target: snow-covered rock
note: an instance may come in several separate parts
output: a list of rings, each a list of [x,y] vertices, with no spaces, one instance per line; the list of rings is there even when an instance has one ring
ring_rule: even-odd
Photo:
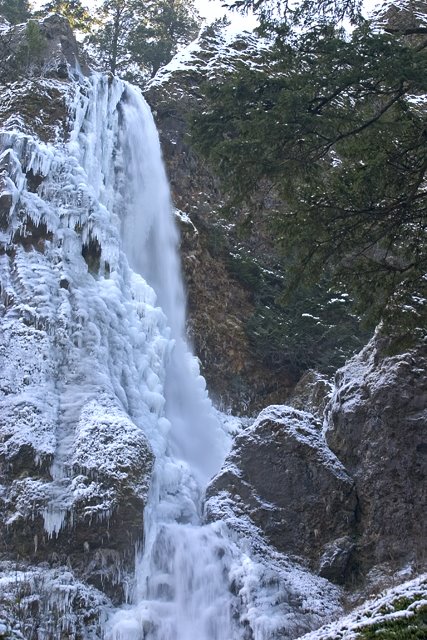
[[[91,102],[86,94],[94,95],[93,85],[81,78],[81,84],[68,80],[41,78],[35,83],[12,83],[0,98],[0,293],[0,389],[1,533],[4,551],[8,558],[21,558],[31,562],[66,563],[77,576],[100,587],[117,600],[123,600],[127,575],[132,576],[136,545],[142,540],[143,518],[154,458],[146,433],[154,428],[164,405],[160,379],[164,374],[164,355],[170,347],[164,314],[155,306],[155,293],[130,267],[120,247],[120,226],[94,191],[93,177],[83,156],[92,138],[81,131]],[[32,91],[38,95],[36,106],[55,94],[59,111],[52,114],[47,107],[31,120]],[[88,162],[95,162],[94,151],[88,151]],[[102,87],[108,92],[107,79]]]
[[[337,373],[335,387],[325,413],[324,429],[313,415],[284,406],[273,406],[262,412],[252,426],[239,432],[224,466],[208,487],[206,507],[208,519],[213,520],[230,517],[247,517],[260,528],[266,538],[276,549],[305,558],[322,575],[334,581],[357,580],[368,592],[379,585],[386,586],[403,567],[409,567],[409,577],[425,569],[426,509],[426,485],[427,363],[426,344],[415,339],[407,352],[402,353],[392,339],[386,338],[379,331],[369,344]]]
[[[404,582],[400,585],[372,596],[362,605],[347,615],[313,632],[303,636],[298,640],[355,640],[359,638],[372,637],[386,638],[409,637],[421,638],[426,636],[427,630],[427,574],[424,574],[413,580]]]
[[[207,490],[206,512],[209,519],[223,518],[227,507],[238,517],[246,516],[261,529],[269,542],[278,550],[310,561],[312,567],[320,570],[326,576],[340,582],[346,578],[354,545],[349,537],[354,529],[356,515],[357,499],[352,480],[341,463],[328,447],[322,433],[320,423],[311,414],[282,406],[272,406],[263,411],[253,425],[239,434],[235,439],[233,447],[221,471],[213,480]]]

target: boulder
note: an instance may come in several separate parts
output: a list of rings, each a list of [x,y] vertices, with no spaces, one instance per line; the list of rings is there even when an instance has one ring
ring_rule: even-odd
[[[331,396],[334,387],[331,381],[325,376],[314,370],[309,370],[301,377],[287,400],[288,405],[300,410],[307,411],[321,418],[322,418],[325,408]]]
[[[408,562],[419,568],[425,564],[426,517],[427,393],[427,346],[424,341],[402,353],[394,354],[390,341],[378,333],[371,342],[342,369],[337,374],[335,391],[326,411],[326,439],[330,447],[346,467],[354,479],[359,499],[358,562],[360,572],[364,574],[373,566],[384,563],[399,567]]]
[[[329,577],[339,582],[345,580],[350,566],[352,546],[351,539],[356,522],[357,500],[354,484],[343,465],[329,449],[322,434],[320,423],[313,415],[285,406],[271,406],[262,412],[253,425],[237,436],[233,447],[221,471],[209,485],[206,496],[206,517],[211,520],[220,518],[224,509],[231,507],[236,516],[246,515],[261,529],[270,544],[282,552],[307,559],[312,568],[318,569],[320,563]],[[328,573],[325,568],[328,563],[334,568]],[[338,549],[339,561],[336,553],[331,553],[332,548]]]

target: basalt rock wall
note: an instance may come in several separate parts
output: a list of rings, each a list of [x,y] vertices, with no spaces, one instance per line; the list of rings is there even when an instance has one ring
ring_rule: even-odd
[[[408,575],[415,575],[425,570],[426,508],[427,371],[426,346],[422,341],[404,353],[390,354],[391,340],[378,333],[368,345],[343,368],[338,371],[332,396],[326,407],[323,426],[313,415],[285,406],[270,407],[261,413],[253,425],[239,434],[221,472],[211,483],[207,492],[206,512],[209,519],[223,518],[229,509],[239,518],[246,516],[259,527],[270,543],[278,549],[298,556],[324,577],[359,589],[375,582],[374,576],[382,576],[385,585],[394,573],[404,568]]]

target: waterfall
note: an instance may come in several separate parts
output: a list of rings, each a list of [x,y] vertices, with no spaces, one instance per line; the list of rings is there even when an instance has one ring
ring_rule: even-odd
[[[169,187],[162,159],[158,134],[151,112],[145,100],[136,88],[127,86],[120,105],[122,114],[120,132],[123,161],[126,170],[127,214],[123,221],[123,234],[124,248],[132,269],[143,276],[156,293],[158,302],[166,315],[174,345],[167,367],[165,384],[166,414],[172,425],[170,436],[170,445],[172,452],[189,463],[193,472],[202,482],[206,482],[219,468],[225,453],[224,438],[214,417],[204,387],[204,380],[199,376],[198,368],[185,340],[185,297],[178,253],[178,234],[173,216]]]
[[[119,521],[128,505],[118,504],[129,488],[133,504],[146,506],[132,532],[122,532],[138,545],[133,581],[119,561],[104,572],[103,559],[85,538],[83,550],[110,587],[119,583],[128,603],[116,609],[106,603],[102,594],[82,583],[72,588],[96,599],[102,632],[91,624],[77,637],[116,640],[288,640],[317,625],[338,609],[338,590],[293,563],[267,543],[228,488],[208,500],[209,513],[219,519],[206,525],[200,509],[208,479],[221,468],[225,479],[229,470],[222,464],[230,443],[211,405],[196,361],[185,340],[185,301],[177,249],[179,240],[158,138],[151,112],[139,91],[121,80],[95,75],[89,79],[63,87],[73,124],[68,142],[44,143],[18,126],[0,133],[0,161],[7,199],[11,201],[7,226],[0,230],[2,244],[13,251],[0,254],[0,275],[5,335],[2,354],[6,447],[10,458],[23,448],[33,452],[35,465],[44,462],[43,475],[16,479],[18,494],[10,493],[15,510],[8,521],[15,527],[22,517],[34,519],[39,527],[33,544],[57,549],[75,527],[71,556],[81,562],[77,545],[94,520],[107,533],[111,522],[117,539]],[[79,630],[87,624],[49,568],[34,567],[33,576],[41,577],[46,626],[41,620],[38,635],[43,640]],[[59,628],[50,612],[59,610],[64,613]],[[41,180],[37,190],[28,182],[31,174]],[[270,504],[261,503],[268,518]],[[150,482],[153,452],[156,461]],[[12,570],[6,580],[16,581]],[[251,493],[247,501],[261,499]]]
[[[144,516],[145,538],[143,552],[136,559],[136,582],[132,603],[116,612],[110,619],[106,635],[113,640],[196,640],[227,640],[238,637],[233,629],[234,598],[228,585],[234,547],[228,542],[225,527],[219,523],[201,525],[200,504],[206,482],[219,469],[229,445],[211,406],[196,360],[190,351],[185,338],[185,298],[178,254],[178,235],[157,132],[150,109],[137,89],[119,80],[110,81],[95,75],[89,97],[79,96],[75,106],[75,126],[71,136],[70,147],[84,169],[94,197],[106,208],[119,227],[123,251],[135,278],[142,277],[155,293],[155,305],[161,307],[167,322],[163,332],[171,346],[165,352],[163,391],[165,406],[159,403],[157,432],[150,426],[148,435],[156,457],[150,497]]]

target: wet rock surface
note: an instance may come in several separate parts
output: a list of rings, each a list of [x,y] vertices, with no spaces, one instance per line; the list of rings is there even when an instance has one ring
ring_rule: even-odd
[[[297,381],[294,372],[265,366],[255,354],[245,327],[248,319],[255,311],[255,303],[250,285],[237,278],[230,267],[230,255],[243,243],[251,255],[267,262],[274,255],[273,242],[264,228],[263,215],[268,220],[268,210],[258,217],[258,221],[243,240],[236,232],[235,222],[250,218],[247,211],[235,211],[230,219],[227,212],[228,202],[218,180],[191,146],[189,135],[189,116],[194,109],[200,108],[201,101],[199,85],[211,75],[221,74],[228,65],[249,60],[256,55],[256,41],[247,34],[226,48],[208,28],[195,48],[194,58],[189,65],[178,66],[161,70],[144,94],[153,111],[158,128],[175,204],[187,221],[180,224],[182,237],[181,248],[183,271],[188,297],[188,334],[201,363],[211,396],[218,407],[243,414],[255,414],[267,405],[283,401]],[[230,245],[225,247],[225,238]]]
[[[229,510],[238,517],[245,516],[258,526],[270,543],[284,553],[295,554],[309,561],[311,567],[328,580],[362,589],[375,581],[383,585],[390,584],[391,576],[406,566],[409,577],[425,569],[426,507],[426,378],[426,345],[422,343],[401,354],[390,355],[390,341],[378,335],[338,373],[333,393],[325,412],[323,433],[318,417],[287,407],[271,407],[262,412],[253,425],[239,434],[222,470],[208,487],[206,509],[208,519],[219,519]],[[307,400],[307,389],[314,390],[310,382],[294,399],[299,402],[302,395]]]

